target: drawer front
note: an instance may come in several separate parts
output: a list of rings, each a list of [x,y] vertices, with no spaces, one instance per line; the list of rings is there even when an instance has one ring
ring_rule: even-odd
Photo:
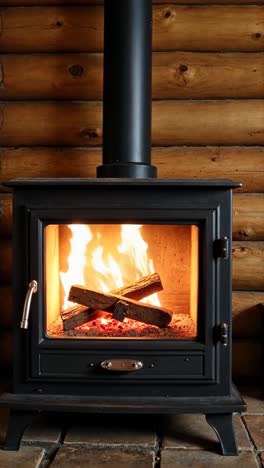
[[[41,377],[65,379],[81,379],[95,381],[93,380],[120,379],[146,380],[157,379],[192,379],[204,377],[204,355],[201,353],[162,356],[158,355],[144,356],[136,355],[125,355],[121,357],[114,355],[89,355],[86,353],[70,352],[64,353],[49,350],[39,353],[38,365],[34,377]],[[102,367],[101,363],[105,361],[110,362],[109,369]],[[133,366],[134,362],[142,363],[142,368],[137,369],[137,365]],[[124,368],[121,370],[112,370],[116,368]]]

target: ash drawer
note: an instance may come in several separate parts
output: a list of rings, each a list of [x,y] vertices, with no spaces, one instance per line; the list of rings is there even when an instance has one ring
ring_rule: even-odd
[[[57,352],[48,350],[39,354],[38,367],[37,373],[32,377],[52,377],[76,379],[89,378],[89,380],[111,378],[133,379],[172,378],[195,378],[204,376],[204,355],[200,353],[161,356],[159,355],[143,356],[139,354],[121,355],[104,354],[87,355],[87,353],[75,352]],[[125,366],[125,371],[117,371],[110,369],[104,369],[101,364],[103,361],[110,361],[115,364],[116,360],[123,360],[127,366],[129,361],[141,362],[144,368],[127,371]]]

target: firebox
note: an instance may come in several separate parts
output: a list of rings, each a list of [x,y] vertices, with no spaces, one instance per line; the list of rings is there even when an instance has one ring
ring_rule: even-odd
[[[232,189],[241,185],[228,180],[186,180],[156,179],[156,168],[150,165],[151,89],[151,0],[105,0],[104,131],[103,164],[97,170],[98,179],[17,179],[6,184],[14,189],[14,375],[12,393],[6,393],[0,399],[0,405],[12,408],[6,442],[6,449],[17,449],[24,429],[36,411],[73,412],[203,413],[218,435],[224,455],[237,454],[232,418],[233,412],[246,410],[231,380],[231,231]]]
[[[48,224],[44,231],[44,267],[45,301],[44,321],[47,336],[52,337],[140,337],[160,339],[185,338],[195,339],[197,335],[198,309],[198,265],[199,229],[197,225],[162,224],[130,224],[124,224]],[[127,301],[132,298],[137,299],[142,298],[143,304]],[[114,298],[108,297],[107,293],[112,291]],[[105,307],[105,313],[95,311]],[[168,269],[168,258],[173,262]]]

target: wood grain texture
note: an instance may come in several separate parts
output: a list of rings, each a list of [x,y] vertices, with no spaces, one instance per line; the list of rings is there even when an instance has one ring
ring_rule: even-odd
[[[264,62],[262,53],[221,53],[163,52],[154,52],[153,57],[153,99],[228,98],[264,98]],[[17,99],[24,100],[102,100],[102,92],[103,58],[102,54],[91,53],[89,54],[64,54],[0,55],[0,73],[2,72],[0,95],[1,100]]]
[[[262,305],[264,302],[264,292],[234,291],[232,295],[233,326],[233,334],[234,338],[256,337],[260,338],[263,336],[264,318],[264,309]]]
[[[263,371],[263,367],[262,356],[263,348],[261,340],[252,340],[243,339],[239,340],[233,340],[233,377],[240,379],[252,377],[252,378],[261,376]]]
[[[0,284],[1,286],[10,284],[12,280],[12,244],[10,240],[2,239],[0,241]]]
[[[216,5],[211,6],[165,5],[156,5],[153,9],[153,50],[173,50],[206,51],[210,50],[219,51],[262,51],[264,46],[264,8],[260,5],[238,6],[230,5],[226,6]],[[0,39],[0,47],[3,52],[13,53],[36,52],[74,52],[101,51],[103,47],[103,6],[84,6],[39,6],[20,8],[1,8],[0,12],[2,28],[2,33]]]
[[[1,307],[0,318],[0,329],[12,328],[13,320],[12,308],[13,304],[12,293],[12,287],[10,286],[0,286]],[[1,356],[0,359],[1,361]]]
[[[159,146],[188,145],[264,145],[264,100],[220,101],[184,101],[154,101],[152,108],[153,112],[152,125],[152,144]],[[102,102],[95,101],[93,102],[25,102],[19,103],[15,102],[1,103],[0,108],[0,145],[5,146],[21,146],[42,145],[97,146],[102,144]]]
[[[233,197],[233,240],[253,240],[264,241],[264,194],[239,194],[235,193]],[[11,237],[12,231],[12,198],[11,194],[0,194],[0,237]]]
[[[174,147],[172,148],[153,148],[152,153],[153,164],[157,165],[159,178],[229,178],[238,182],[243,182],[243,187],[235,192],[264,192],[264,147]],[[36,148],[0,148],[0,180],[5,181],[19,177],[29,178],[34,177],[96,177],[96,166],[101,163],[101,148]],[[2,185],[0,191],[9,190]]]
[[[2,194],[0,197],[0,236],[3,237],[11,237],[12,225],[12,199],[10,195],[6,194]]]
[[[249,194],[245,195],[239,194],[235,194],[233,201],[233,240],[255,240],[264,241],[264,194]]]
[[[236,242],[233,242],[232,251],[233,255],[233,288],[240,290],[253,290],[264,291],[264,242]]]
[[[71,5],[73,4],[73,0],[18,0],[0,0],[0,5],[9,6],[29,6],[52,5]],[[79,5],[103,5],[105,0],[75,0],[74,4]],[[232,3],[233,4],[243,5],[244,4],[248,5],[256,3],[260,5],[264,3],[264,0],[232,0]],[[183,0],[153,0],[152,3],[155,4],[163,4],[168,5],[179,4],[183,4]],[[193,5],[196,4],[208,4],[208,0],[184,0],[184,4],[188,5],[189,4]],[[230,4],[231,2],[230,0],[214,0],[211,4]]]

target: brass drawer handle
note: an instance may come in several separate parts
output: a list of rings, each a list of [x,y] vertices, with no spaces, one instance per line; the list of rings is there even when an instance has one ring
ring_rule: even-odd
[[[23,313],[21,322],[20,327],[23,329],[28,329],[28,324],[30,309],[32,297],[33,293],[36,293],[38,288],[38,284],[37,281],[34,280],[30,282],[26,296],[23,309]]]
[[[106,360],[102,362],[101,363],[101,367],[106,370],[110,371],[129,372],[135,371],[139,370],[143,368],[143,362],[134,360],[123,360],[118,359],[114,360]]]

